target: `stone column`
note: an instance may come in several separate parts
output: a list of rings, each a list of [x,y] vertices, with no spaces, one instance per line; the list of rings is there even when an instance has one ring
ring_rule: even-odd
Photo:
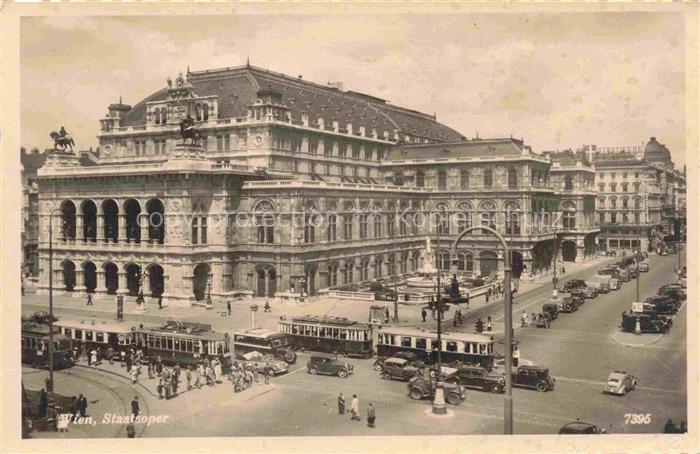
[[[151,293],[150,284],[150,276],[148,270],[146,270],[142,268],[142,271],[141,269],[143,279],[142,283],[142,287],[143,293],[145,298],[150,297]]]
[[[83,214],[76,214],[76,241],[81,241],[81,242],[85,241],[84,231],[83,226]]]
[[[106,282],[106,276],[104,271],[100,269],[96,269],[96,283],[95,294],[105,294],[107,293]]]
[[[149,243],[149,219],[147,214],[141,213],[138,218],[140,226],[140,243]]]
[[[127,239],[126,230],[126,215],[124,214],[118,214],[118,241],[122,243],[125,243]],[[120,287],[121,289],[121,284]]]
[[[101,240],[106,242],[106,239],[104,225],[104,215],[102,214],[97,214],[96,217],[96,241],[101,241]]]
[[[81,297],[85,293],[86,289],[84,281],[84,270],[80,266],[76,266],[75,273],[75,284],[73,292],[73,296],[77,297]]]
[[[122,270],[118,270],[118,288],[116,292],[117,294],[121,294],[124,295],[128,293],[127,280],[127,276],[126,271]]]

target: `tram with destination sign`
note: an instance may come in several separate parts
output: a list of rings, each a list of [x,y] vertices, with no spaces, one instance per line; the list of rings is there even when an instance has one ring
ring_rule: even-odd
[[[353,321],[346,318],[332,317],[302,316],[289,319],[281,317],[279,323],[279,331],[287,336],[290,346],[297,349],[340,354],[347,356],[366,358],[373,357],[372,325]]]
[[[125,321],[118,321],[89,317],[83,318],[62,318],[54,322],[54,326],[58,327],[61,333],[73,341],[73,345],[84,346],[90,351],[96,348],[100,353],[100,358],[106,358],[109,347],[116,353],[145,346],[144,335],[137,330],[144,328],[145,324]]]
[[[23,321],[21,332],[21,358],[23,364],[28,364],[37,368],[49,368],[49,325],[30,321]],[[53,342],[53,368],[57,370],[72,367],[74,364],[73,351],[70,339],[59,332],[54,327]]]
[[[265,355],[269,355],[288,364],[295,364],[297,357],[296,353],[289,348],[287,335],[276,331],[271,331],[260,328],[256,328],[233,333],[233,346],[236,359],[241,359],[244,354],[255,351]]]
[[[153,359],[160,357],[163,363],[171,365],[177,364],[185,366],[196,366],[200,361],[218,359],[225,374],[232,366],[232,355],[230,347],[230,338],[228,333],[222,333],[211,330],[211,325],[191,322],[168,321],[164,325],[137,329],[136,333],[143,334],[147,348],[147,356]]]
[[[462,333],[442,333],[441,338],[442,345],[438,347],[437,332],[405,327],[385,327],[378,332],[377,353],[380,357],[390,357],[399,352],[413,352],[418,359],[429,365],[437,363],[437,351],[441,350],[441,362],[446,363],[457,362],[472,364],[477,364],[490,370],[493,368],[495,355],[493,338],[485,335]]]

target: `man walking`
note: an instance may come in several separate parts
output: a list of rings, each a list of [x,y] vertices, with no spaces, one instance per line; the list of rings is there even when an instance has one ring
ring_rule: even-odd
[[[163,308],[162,303],[162,295],[163,294],[159,295],[158,299],[158,303],[159,309],[162,309]]]
[[[138,396],[135,396],[131,403],[132,415],[133,413],[134,417],[138,417],[140,412],[140,409],[138,400]]]
[[[47,417],[48,407],[48,395],[45,389],[42,389],[40,393],[39,409],[39,413],[41,417]]]
[[[269,305],[269,301],[266,300],[264,308],[264,312],[271,312],[271,306]]]
[[[425,308],[424,308],[421,310],[422,322],[425,323],[427,315]]]
[[[340,393],[337,400],[338,409],[338,413],[342,416],[345,412],[345,400],[344,396],[342,392],[340,392]]]
[[[359,415],[359,400],[356,395],[357,394],[353,394],[353,398],[351,404],[351,420],[357,421],[361,421],[361,417]]]
[[[232,311],[231,308],[231,304],[230,300],[227,300],[227,308],[228,316],[230,316]]]
[[[86,397],[82,394],[80,394],[78,398],[78,403],[77,401],[78,408],[80,415],[83,419],[86,415],[86,410],[88,405]]]
[[[85,305],[89,306],[93,305],[92,299],[92,295],[93,294],[89,293],[87,295],[87,304]]]
[[[487,323],[486,328],[487,332],[491,332],[492,330],[492,323],[491,316],[488,316],[487,319]]]
[[[376,419],[375,410],[372,403],[368,403],[367,416],[367,423],[368,427],[373,428],[375,427],[375,421]]]

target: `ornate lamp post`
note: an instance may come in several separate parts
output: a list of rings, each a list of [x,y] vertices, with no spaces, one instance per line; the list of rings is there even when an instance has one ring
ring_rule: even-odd
[[[438,348],[437,352],[438,366],[435,376],[436,382],[436,386],[435,395],[432,407],[432,413],[441,415],[446,414],[447,410],[444,397],[444,383],[442,379],[441,348],[442,350],[441,335],[442,316],[443,308],[441,293],[441,269],[440,256],[438,253],[440,246],[440,235],[442,228],[442,217],[440,217],[436,231],[437,235],[437,244],[435,250],[437,274],[436,304],[437,306],[437,340]],[[441,212],[445,215],[445,208],[441,205]]]
[[[208,306],[212,306],[211,290],[212,282],[212,275],[210,272],[207,277],[207,294],[206,303]]]
[[[454,261],[457,256],[457,247],[462,238],[471,231],[476,230],[485,230],[495,235],[500,242],[504,252],[504,278],[505,296],[504,300],[505,306],[505,375],[504,416],[504,435],[512,434],[513,430],[512,386],[512,348],[513,340],[512,321],[511,262],[510,251],[504,238],[495,230],[487,226],[476,226],[474,227],[468,227],[459,234],[452,245],[451,256]]]
[[[53,323],[54,319],[53,312],[53,235],[52,222],[54,214],[60,208],[56,207],[49,212],[49,345],[48,349],[49,363],[49,381],[51,389],[47,389],[47,392],[53,392],[54,374],[54,363],[53,359],[54,355],[53,342]]]

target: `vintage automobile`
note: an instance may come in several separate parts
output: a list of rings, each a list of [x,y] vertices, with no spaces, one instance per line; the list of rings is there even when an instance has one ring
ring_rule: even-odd
[[[584,304],[586,299],[585,295],[583,291],[575,291],[570,294],[570,295],[572,299],[579,307]]]
[[[613,291],[619,290],[621,287],[621,280],[616,277],[611,277],[610,281],[609,282],[610,290]]]
[[[633,265],[627,268],[627,271],[629,274],[630,279],[636,279],[639,273],[635,265]]]
[[[542,312],[549,315],[551,321],[558,318],[559,307],[557,304],[553,303],[547,303],[542,305]]]
[[[407,360],[412,367],[420,368],[425,364],[419,360],[415,353],[409,352],[400,351],[395,353],[391,357],[381,356],[376,359],[373,366],[375,370],[380,371],[383,369],[383,365],[386,360],[392,358],[399,358]]]
[[[384,361],[381,375],[383,379],[390,380],[392,379],[397,380],[407,381],[416,376],[419,369],[411,365],[406,359],[400,358],[389,358]]]
[[[600,275],[604,275],[613,276],[617,275],[621,271],[619,267],[616,265],[608,265],[599,270],[597,274]]]
[[[551,319],[548,313],[539,313],[541,314],[537,314],[535,321],[535,326],[539,328],[549,328],[551,324]]]
[[[339,377],[344,378],[353,373],[354,368],[351,363],[339,361],[335,356],[321,355],[312,355],[307,365],[307,370],[309,374],[315,375],[319,374],[330,375],[336,375]]]
[[[409,397],[414,400],[429,399],[433,399],[435,395],[436,385],[436,380],[429,377],[425,378],[419,377],[413,377],[407,385]],[[454,383],[454,374],[456,371],[446,375],[443,387],[445,401],[451,405],[459,405],[465,398],[465,388],[458,384]]]
[[[554,378],[549,375],[549,371],[546,367],[531,365],[533,366],[519,366],[516,372],[513,372],[512,377],[514,387],[532,388],[540,392],[550,391],[554,389],[555,382]]]
[[[558,307],[559,312],[568,313],[576,312],[579,306],[577,302],[571,297],[564,297],[559,304]]]
[[[634,376],[624,371],[614,371],[610,373],[603,391],[604,393],[620,395],[624,395],[628,392],[634,390],[637,384],[637,381]]]
[[[266,356],[257,351],[253,351],[242,355],[242,361],[244,364],[253,366],[258,371],[264,373],[268,373],[271,375],[279,375],[288,372],[288,364],[283,361],[275,359],[274,357]]]
[[[594,298],[598,296],[601,292],[601,284],[594,282],[587,282],[587,285],[583,292],[586,298]]]
[[[619,277],[618,278],[623,282],[629,282],[631,279],[630,274],[626,269],[622,269],[619,273]]]
[[[644,312],[657,312],[661,314],[668,315],[675,315],[683,304],[679,301],[665,296],[654,296],[646,299],[644,303],[645,304],[645,308]],[[647,311],[647,306],[649,307]]]
[[[658,295],[671,295],[671,297],[675,297],[679,299],[685,300],[687,297],[687,289],[683,286],[679,284],[665,284],[658,289],[657,292]]]
[[[624,332],[635,332],[637,320],[639,321],[641,333],[668,333],[672,325],[672,321],[670,317],[656,314],[632,313],[623,313],[621,327]]]
[[[595,425],[588,423],[579,421],[575,421],[565,425],[559,430],[558,434],[569,434],[573,435],[578,434],[606,434],[606,430],[603,428],[599,428]]]
[[[472,388],[487,392],[497,393],[501,393],[505,391],[505,378],[501,375],[491,375],[485,368],[477,366],[462,366],[457,368],[454,379],[449,379],[454,383],[459,384],[467,388]]]
[[[586,281],[587,286],[597,286],[598,289],[598,293],[605,293],[605,294],[610,292],[610,283],[611,277],[607,275],[594,275]]]
[[[558,290],[561,292],[569,292],[581,289],[586,287],[585,281],[580,279],[571,279],[563,284]]]
[[[648,262],[640,262],[639,265],[639,271],[642,272],[649,272],[650,269],[649,266]]]

